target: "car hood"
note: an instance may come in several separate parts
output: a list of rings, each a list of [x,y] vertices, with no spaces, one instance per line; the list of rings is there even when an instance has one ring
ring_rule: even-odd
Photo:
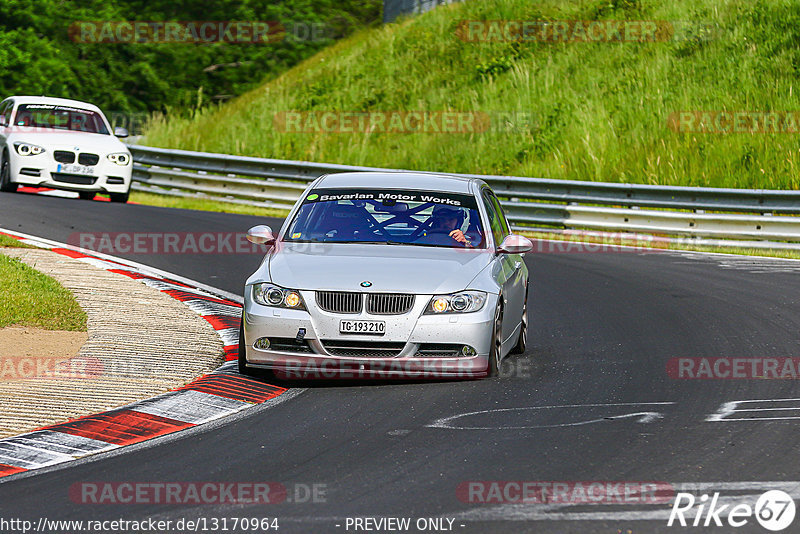
[[[454,249],[439,247],[427,247],[372,244],[353,244],[281,243],[261,268],[267,268],[272,282],[283,287],[307,290],[326,290],[363,291],[361,282],[371,282],[368,291],[383,292],[410,292],[420,294],[445,294],[467,289],[470,283],[491,260],[492,256],[488,250]]]
[[[80,150],[105,152],[107,153],[128,151],[127,147],[116,136],[76,132],[58,132],[36,131],[27,132],[23,130],[10,132],[8,141],[12,143],[17,141],[40,145],[46,148],[53,147],[73,149],[77,146]]]

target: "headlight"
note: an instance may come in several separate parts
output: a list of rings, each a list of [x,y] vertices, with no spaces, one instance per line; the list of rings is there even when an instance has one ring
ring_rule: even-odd
[[[258,283],[253,285],[253,298],[259,304],[267,306],[294,309],[306,309],[299,291],[284,288],[268,283]]]
[[[478,311],[483,307],[486,301],[486,293],[481,291],[464,291],[449,295],[437,295],[432,298],[424,313],[427,314],[460,313],[466,313]]]
[[[107,157],[110,161],[116,164],[121,166],[125,166],[129,164],[131,160],[130,154],[123,152],[117,153],[108,154]]]
[[[44,148],[40,146],[27,143],[19,142],[15,142],[14,147],[19,155],[24,156],[38,155],[45,152]]]

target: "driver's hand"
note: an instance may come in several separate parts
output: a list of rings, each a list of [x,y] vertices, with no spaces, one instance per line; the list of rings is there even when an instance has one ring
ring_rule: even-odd
[[[451,237],[455,240],[460,243],[468,244],[468,241],[464,234],[460,229],[457,229],[450,232],[449,235]]]

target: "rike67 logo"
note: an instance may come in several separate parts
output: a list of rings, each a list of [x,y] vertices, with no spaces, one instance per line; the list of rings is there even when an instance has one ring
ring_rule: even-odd
[[[667,524],[669,526],[676,524],[683,527],[690,526],[698,527],[723,526],[725,522],[732,527],[740,527],[748,524],[754,518],[764,528],[770,531],[782,531],[792,524],[795,517],[796,509],[794,501],[788,493],[780,490],[770,490],[761,495],[756,502],[754,507],[745,502],[736,502],[735,498],[720,498],[720,492],[715,492],[709,501],[709,495],[703,494],[697,499],[692,493],[677,493]]]

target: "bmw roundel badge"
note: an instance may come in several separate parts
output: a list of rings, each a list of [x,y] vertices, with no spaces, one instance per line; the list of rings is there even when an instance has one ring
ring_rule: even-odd
[[[372,286],[372,282],[368,281],[364,281],[359,284],[363,287],[370,287]]]

